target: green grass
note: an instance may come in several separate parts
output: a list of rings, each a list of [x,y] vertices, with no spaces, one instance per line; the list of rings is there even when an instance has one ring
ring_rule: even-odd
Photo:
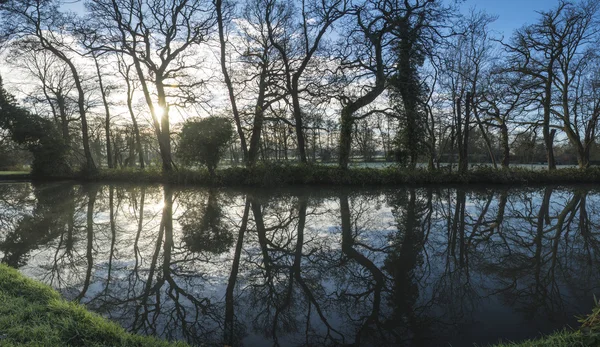
[[[141,346],[187,346],[182,343],[170,343],[147,337],[130,334],[116,324],[108,321],[100,316],[86,310],[83,306],[66,301],[52,288],[25,277],[15,270],[4,265],[0,265],[0,346]]]
[[[535,340],[531,340],[519,343],[508,343],[495,345],[495,347],[544,347],[548,346],[563,347],[575,347],[579,346],[583,347],[596,346],[600,345],[600,339],[590,337],[577,331],[573,332],[566,331],[562,331],[546,337]]]
[[[29,178],[31,172],[27,171],[0,171],[0,179],[6,179],[25,178]]]
[[[181,169],[165,174],[157,170],[118,169],[114,170],[102,170],[94,174],[78,176],[81,180],[96,181],[112,181],[185,184],[216,186],[255,186],[312,185],[345,186],[379,186],[409,184],[502,184],[523,185],[544,184],[600,183],[600,168],[579,169],[568,168],[551,171],[516,168],[508,170],[498,170],[488,167],[475,168],[465,174],[443,171],[429,171],[424,169],[410,170],[396,167],[376,168],[351,168],[346,171],[333,166],[274,164],[260,164],[253,168],[235,167],[219,169],[213,178],[205,169],[194,170]]]
[[[576,330],[564,330],[538,339],[525,341],[518,343],[502,343],[493,347],[533,347],[552,346],[557,347],[596,346],[600,346],[600,305],[596,302],[596,306],[592,313],[586,317],[580,319],[581,327]]]

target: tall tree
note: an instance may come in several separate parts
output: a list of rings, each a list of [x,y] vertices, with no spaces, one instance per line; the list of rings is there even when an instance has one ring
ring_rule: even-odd
[[[17,44],[34,42],[43,49],[49,51],[68,66],[72,75],[78,95],[77,101],[81,123],[82,139],[85,158],[85,170],[95,172],[96,168],[91,152],[88,131],[86,96],[81,75],[77,67],[73,54],[74,49],[72,37],[70,30],[75,19],[60,12],[59,7],[60,2],[53,0],[18,1],[12,0],[0,5],[0,14],[4,19],[1,28],[2,36],[13,38]]]
[[[35,45],[14,45],[10,51],[9,56],[16,66],[21,68],[29,75],[39,83],[33,90],[28,97],[29,101],[44,103],[47,107],[42,107],[42,110],[49,110],[57,126],[61,129],[63,139],[66,145],[71,145],[70,123],[77,120],[75,116],[78,108],[77,97],[72,94],[77,93],[75,86],[69,67],[49,51],[41,50]]]
[[[571,144],[575,148],[579,167],[584,168],[589,167],[589,160],[590,150],[595,141],[595,135],[600,115],[597,110],[585,106],[597,104],[597,101],[585,96],[594,94],[594,88],[598,81],[594,75],[597,71],[598,56],[596,50],[600,42],[600,22],[597,18],[600,6],[600,0],[588,0],[576,4],[572,3],[567,3],[554,30],[557,37],[564,38],[557,57],[557,69],[556,78],[553,83],[558,93],[559,99],[551,111],[559,121]]]
[[[347,13],[348,0],[302,0],[296,10],[293,2],[274,0],[266,0],[266,12],[265,21],[268,28],[269,39],[280,55],[284,66],[285,90],[291,99],[291,107],[294,118],[297,143],[301,163],[307,163],[306,149],[303,122],[303,110],[301,102],[301,95],[307,92],[302,80],[309,65],[316,57],[326,34],[336,22]]]
[[[564,32],[561,34],[556,31],[557,26],[560,21],[561,14],[567,6],[567,2],[561,1],[557,8],[549,11],[541,12],[541,16],[536,23],[522,28],[515,31],[510,43],[504,43],[509,57],[509,63],[513,70],[529,80],[528,87],[539,90],[537,98],[543,113],[542,125],[544,142],[546,149],[548,169],[552,170],[556,169],[556,164],[553,146],[556,130],[551,130],[551,123],[553,84],[556,78],[556,64],[565,40]]]
[[[236,128],[240,141],[244,162],[248,162],[248,148],[242,126],[237,100],[227,64],[227,56],[226,52],[227,46],[226,33],[225,28],[226,24],[225,22],[228,16],[234,7],[230,4],[224,5],[222,0],[215,0],[215,5],[219,37],[220,49],[220,63],[231,104],[232,112]]]
[[[259,152],[264,125],[268,114],[273,106],[286,97],[285,91],[279,86],[283,67],[280,57],[276,56],[274,47],[269,39],[268,30],[265,19],[268,3],[264,0],[249,0],[245,2],[235,26],[235,34],[231,41],[226,36],[227,24],[233,22],[235,7],[228,3],[218,0],[216,3],[219,32],[221,64],[225,84],[227,88],[234,120],[245,162],[249,166],[254,165],[259,158]],[[247,141],[242,122],[251,123],[249,144]],[[227,62],[227,52],[232,56],[232,62]],[[237,76],[231,77],[230,70]],[[231,67],[237,67],[237,71]]]
[[[103,73],[100,66],[99,62],[100,56],[97,51],[91,51],[91,55],[94,61],[95,66],[98,79],[98,88],[99,88],[105,113],[105,124],[104,122],[106,152],[107,156],[107,162],[108,168],[114,168],[113,159],[113,153],[111,143],[111,117],[109,99],[108,101],[109,93],[109,89],[103,81]]]
[[[410,167],[414,169],[417,163],[418,157],[425,145],[427,136],[426,129],[427,116],[426,109],[427,87],[423,82],[419,74],[419,69],[423,64],[443,36],[443,23],[452,13],[449,7],[442,6],[438,1],[418,0],[406,1],[396,9],[391,9],[383,13],[392,26],[392,32],[395,37],[393,43],[396,56],[395,71],[390,80],[391,93],[392,99],[397,99],[401,106],[397,111],[401,112],[403,122],[405,126],[401,134],[402,138],[398,139],[402,146],[406,148]]]
[[[197,67],[197,62],[193,61],[193,49],[206,42],[215,23],[214,8],[209,0],[171,0],[149,2],[122,0],[90,0],[87,4],[94,27],[84,34],[88,36],[99,35],[101,44],[95,48],[101,50],[123,52],[132,59],[144,97],[148,106],[159,145],[163,171],[167,172],[173,169],[171,146],[171,127],[169,113],[172,106],[183,106],[190,102],[197,102],[195,89],[204,86],[204,81],[198,80],[192,71]]]
[[[135,139],[135,148],[138,154],[138,159],[141,170],[145,168],[144,153],[142,147],[141,135],[136,115],[134,111],[133,104],[134,97],[138,84],[133,75],[132,69],[134,68],[132,63],[127,62],[123,54],[117,54],[119,72],[125,82],[126,90],[126,104],[132,123],[132,128]],[[130,163],[134,163],[133,159]]]
[[[340,122],[339,153],[339,167],[346,170],[349,163],[352,145],[352,132],[355,121],[361,118],[365,118],[369,114],[357,115],[358,111],[375,101],[385,90],[390,71],[391,64],[386,53],[390,38],[391,26],[383,17],[382,12],[398,10],[390,2],[370,0],[358,7],[354,7],[349,13],[348,20],[345,24],[349,32],[342,44],[339,52],[340,62],[339,74],[336,78],[342,88],[346,87],[338,97],[341,101]],[[356,84],[362,84],[358,91],[354,88]]]

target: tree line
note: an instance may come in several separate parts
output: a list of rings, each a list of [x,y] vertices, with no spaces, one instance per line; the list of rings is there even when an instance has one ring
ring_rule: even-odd
[[[472,161],[489,162],[495,167],[508,168],[511,162],[545,162],[551,171],[559,163],[572,160],[584,169],[600,154],[596,149],[596,132],[600,110],[600,59],[595,48],[599,45],[598,0],[560,1],[549,10],[539,12],[533,20],[505,37],[491,30],[496,17],[474,9],[465,14],[460,12],[460,3],[424,0],[162,0],[158,1],[84,0],[85,11],[68,11],[59,0],[0,1],[0,41],[10,81],[19,80],[20,104],[2,87],[0,107],[4,136],[1,153],[16,148],[41,146],[40,135],[56,149],[62,171],[71,166],[94,172],[100,166],[114,167],[160,165],[166,173],[190,162],[197,154],[180,130],[192,131],[187,138],[233,132],[232,141],[218,141],[219,149],[232,162],[252,166],[264,160],[296,160],[301,163],[335,161],[344,169],[354,160],[391,159],[413,169],[423,162],[432,170],[450,162],[464,172]],[[54,130],[19,141],[14,136],[15,109]],[[219,121],[205,123],[226,128],[197,127],[198,117],[224,117],[232,126]]]

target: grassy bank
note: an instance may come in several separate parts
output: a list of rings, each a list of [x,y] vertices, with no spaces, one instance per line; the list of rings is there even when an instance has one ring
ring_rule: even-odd
[[[596,307],[590,315],[580,320],[581,326],[578,330],[564,330],[542,338],[516,343],[507,343],[499,344],[493,347],[540,347],[544,346],[565,347],[577,347],[600,346],[600,307],[597,303]]]
[[[252,168],[238,167],[217,170],[216,175],[212,178],[206,170],[196,170],[182,169],[166,174],[156,170],[146,170],[142,171],[134,169],[104,170],[92,175],[80,176],[82,180],[99,181],[114,181],[186,184],[218,186],[279,186],[286,185],[373,186],[411,184],[513,184],[517,185],[546,184],[600,183],[600,168],[580,169],[561,169],[553,171],[522,169],[500,170],[484,167],[472,170],[464,174],[444,171],[412,170],[393,167],[381,168],[352,168],[344,171],[336,167],[311,165],[273,165],[262,165]]]
[[[141,346],[187,346],[181,343],[172,344],[152,338],[133,335],[126,332],[118,325],[88,311],[82,306],[62,300],[57,292],[47,286],[25,277],[15,270],[0,264],[0,346]]]

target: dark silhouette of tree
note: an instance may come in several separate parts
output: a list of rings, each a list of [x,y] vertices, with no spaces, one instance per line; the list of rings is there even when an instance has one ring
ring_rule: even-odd
[[[81,124],[82,138],[85,160],[85,169],[90,172],[95,172],[96,166],[91,155],[88,127],[86,97],[81,75],[74,61],[74,57],[70,53],[77,50],[68,39],[70,26],[74,19],[60,12],[57,1],[45,0],[25,1],[12,1],[0,6],[0,13],[3,17],[2,35],[10,37],[16,45],[31,45],[41,50],[45,50],[51,53],[66,64],[69,68],[78,94],[77,103]]]
[[[222,117],[207,117],[209,118],[193,119],[185,122],[181,131],[179,144],[179,148],[177,153],[185,162],[196,163],[206,166],[211,175],[214,176],[217,165],[225,153],[233,136],[233,130],[229,120]]]
[[[0,76],[0,128],[4,129],[8,131],[12,140],[17,143],[24,146],[32,153],[34,158],[32,168],[32,174],[36,176],[55,176],[68,175],[71,171],[67,161],[67,153],[68,149],[52,121],[43,118],[37,115],[31,113],[19,106],[17,104],[13,96],[7,93],[2,84],[2,79]]]

